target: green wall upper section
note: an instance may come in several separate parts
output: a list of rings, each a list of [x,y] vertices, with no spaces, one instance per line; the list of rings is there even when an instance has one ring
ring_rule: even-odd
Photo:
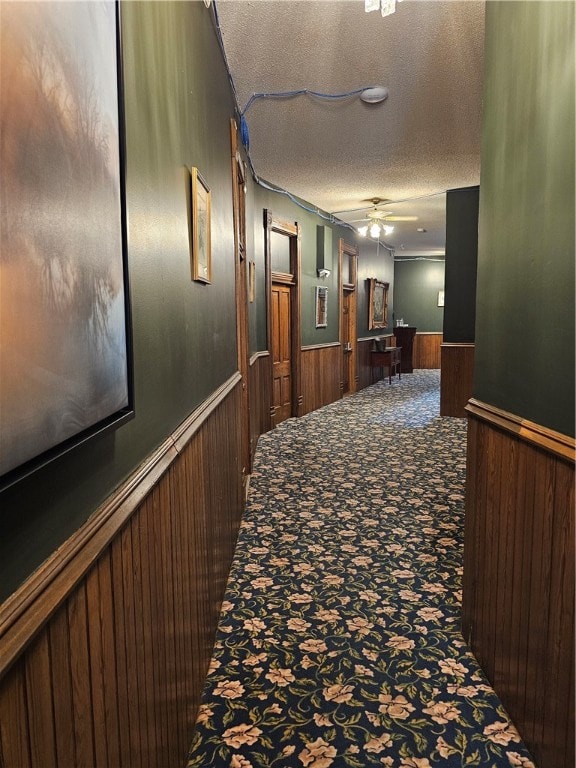
[[[486,4],[486,73],[481,177],[474,397],[567,435],[574,435],[574,325],[575,193],[574,189],[575,113],[575,5],[571,2],[491,2]]]
[[[126,198],[131,311],[133,327],[135,418],[115,431],[89,440],[3,492],[0,499],[0,600],[10,594],[37,567],[62,544],[175,428],[237,370],[233,221],[230,149],[230,119],[236,113],[229,82],[210,12],[202,2],[137,0],[121,4],[126,132]],[[268,207],[277,217],[302,224],[302,344],[307,345],[338,341],[338,241],[341,236],[354,245],[355,237],[349,229],[333,225],[294,204],[287,196],[265,190],[248,178],[247,212],[247,253],[256,263],[256,301],[249,306],[250,352],[267,349],[266,322],[263,209]],[[190,189],[189,167],[197,166],[212,192],[212,285],[205,285],[191,280],[189,233]],[[329,287],[328,328],[314,328],[314,287],[320,283],[316,273],[317,225],[332,227],[333,270],[329,279],[320,281]],[[361,265],[359,269],[359,334],[366,332],[367,316],[364,277],[373,276],[392,282],[391,258],[375,254],[375,245],[361,243]]]
[[[475,324],[477,277],[478,237],[479,188],[475,187],[449,190],[446,196],[446,229],[444,330],[443,341],[449,343],[473,343],[475,339]]]
[[[338,311],[338,238],[349,237],[349,230],[335,226],[319,216],[302,208],[284,194],[275,192],[253,182],[251,185],[253,213],[253,253],[256,264],[257,284],[256,303],[250,307],[251,327],[251,335],[250,346],[251,352],[267,350],[266,323],[265,246],[264,209],[269,210],[274,218],[291,223],[297,222],[300,227],[301,273],[301,310],[302,346],[337,342],[339,338]],[[317,225],[324,225],[333,228],[332,245],[332,258],[333,262],[330,277],[319,279],[316,271]],[[318,285],[328,286],[328,315],[327,328],[315,328],[315,287]]]
[[[407,259],[402,261],[395,261],[394,268],[394,311],[396,320],[401,319],[408,325],[416,327],[418,332],[436,332],[441,333],[443,329],[443,307],[438,307],[438,292],[444,289],[444,276],[445,266],[444,261],[429,261],[414,259]]]
[[[357,237],[355,241],[359,248],[357,311],[357,318],[358,338],[364,338],[372,336],[377,337],[392,333],[393,318],[395,311],[395,304],[394,261],[391,253],[369,237]],[[387,328],[369,330],[368,326],[369,310],[369,281],[371,277],[389,284],[388,307],[388,324]]]
[[[247,213],[249,221],[253,221],[253,229],[247,233],[248,258],[253,258],[256,265],[256,301],[249,305],[250,353],[267,350],[266,328],[265,237],[263,212],[267,208],[276,219],[300,224],[301,240],[301,322],[303,346],[325,344],[339,341],[339,242],[341,237],[348,245],[359,247],[357,302],[357,328],[359,337],[370,335],[383,335],[387,330],[368,331],[368,296],[367,278],[374,277],[390,284],[389,323],[391,333],[393,307],[394,265],[390,253],[368,238],[362,238],[347,227],[331,224],[324,218],[301,207],[284,194],[272,191],[250,180],[248,187]],[[325,265],[332,270],[328,278],[317,277],[317,226],[324,226],[332,229],[332,262]],[[315,288],[319,285],[328,287],[328,320],[326,328],[315,328]]]
[[[234,112],[227,75],[212,24],[210,11],[201,3],[173,2],[130,2],[121,4],[126,122],[126,201],[128,224],[128,259],[133,331],[136,418],[114,432],[86,442],[1,494],[0,569],[0,598],[5,597],[82,524],[99,504],[200,404],[236,370],[233,233],[229,121]],[[197,166],[212,190],[213,283],[209,286],[191,281],[188,219],[190,166]]]

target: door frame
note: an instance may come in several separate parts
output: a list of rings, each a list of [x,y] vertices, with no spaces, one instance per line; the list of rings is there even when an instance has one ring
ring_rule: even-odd
[[[301,416],[303,400],[301,382],[301,316],[300,312],[301,300],[301,234],[300,225],[296,222],[287,222],[274,216],[270,209],[264,209],[265,247],[267,335],[267,345],[270,355],[270,371],[272,377],[273,356],[272,351],[272,283],[278,283],[290,286],[291,336],[291,391],[292,411],[291,416]],[[273,231],[289,237],[290,273],[273,272],[271,262],[271,235]],[[274,419],[274,406],[272,401],[271,406],[271,418]]]
[[[345,321],[343,309],[344,304],[343,300],[344,294],[348,293],[350,297],[348,321],[354,331],[351,341],[352,350],[350,356],[349,369],[353,370],[353,376],[349,378],[349,384],[348,395],[357,391],[359,380],[357,358],[357,282],[358,246],[351,245],[340,237],[339,242],[339,272],[340,294],[339,310],[340,316],[339,330],[342,353],[341,358],[341,389],[343,393],[344,383],[344,354],[343,344]],[[349,259],[349,282],[343,282],[343,265],[345,257]]]
[[[252,469],[252,459],[250,441],[249,359],[249,332],[247,310],[248,301],[247,284],[246,221],[246,201],[245,197],[246,165],[240,155],[238,139],[238,129],[235,120],[231,118],[230,123],[232,178],[234,246],[235,274],[236,322],[237,348],[237,366],[241,376],[242,395],[241,400],[241,460],[243,480],[245,486]],[[245,195],[242,206],[240,195]]]

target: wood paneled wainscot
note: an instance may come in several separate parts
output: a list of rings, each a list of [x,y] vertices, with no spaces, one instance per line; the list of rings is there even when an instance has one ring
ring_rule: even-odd
[[[302,347],[302,393],[303,397],[301,415],[311,412],[323,406],[336,401],[341,397],[342,386],[341,375],[341,361],[342,349],[339,342],[335,342],[324,345],[314,345]]]
[[[463,633],[535,759],[538,768],[574,768],[574,744],[574,440],[473,399],[467,407],[469,419],[463,591]]]
[[[465,417],[465,406],[472,395],[474,364],[474,353],[475,345],[470,343],[441,343],[441,374],[440,397],[440,416]]]
[[[240,452],[241,379],[237,373],[174,432],[107,503],[0,607],[0,756],[4,768],[96,766],[156,767],[184,765],[212,645],[243,506]]]
[[[252,460],[254,457],[259,436],[271,429],[272,381],[272,366],[269,351],[256,352],[250,357],[249,376],[250,422],[250,446]]]
[[[443,337],[442,333],[428,332],[417,332],[414,339],[413,354],[413,367],[416,369],[440,369],[441,363],[441,345]]]

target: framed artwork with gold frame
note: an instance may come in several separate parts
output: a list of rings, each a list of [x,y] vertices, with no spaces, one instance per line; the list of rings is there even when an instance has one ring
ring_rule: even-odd
[[[250,260],[248,266],[249,267],[248,274],[248,292],[249,302],[252,303],[255,301],[256,289],[256,265],[254,260]]]
[[[327,328],[327,300],[328,288],[324,286],[316,286],[315,290],[316,304],[315,302],[316,328]]]
[[[211,193],[209,187],[197,168],[191,167],[192,201],[192,272],[193,280],[209,284],[212,280],[211,257]]]
[[[376,329],[386,328],[388,324],[388,294],[389,284],[378,280],[374,278],[369,278],[369,321],[368,326],[369,330]]]

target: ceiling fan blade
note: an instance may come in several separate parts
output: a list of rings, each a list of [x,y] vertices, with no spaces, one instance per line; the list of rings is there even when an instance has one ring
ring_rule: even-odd
[[[385,221],[414,221],[418,220],[418,216],[410,216],[392,215],[387,216],[383,217]]]

